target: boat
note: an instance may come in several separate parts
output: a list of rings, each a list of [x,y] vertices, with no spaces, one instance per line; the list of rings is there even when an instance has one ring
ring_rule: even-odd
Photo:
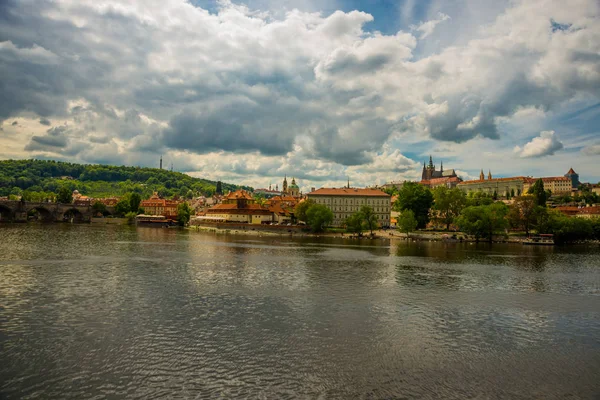
[[[526,239],[522,242],[524,246],[525,245],[546,245],[551,246],[555,244],[554,242],[554,238],[552,234],[542,234],[535,236],[531,236]]]

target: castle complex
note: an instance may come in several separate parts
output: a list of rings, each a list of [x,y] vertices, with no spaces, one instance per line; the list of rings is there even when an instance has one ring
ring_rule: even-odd
[[[454,169],[444,170],[443,166],[443,162],[440,163],[440,170],[436,170],[436,168],[434,164],[431,156],[430,155],[429,165],[423,164],[422,177],[420,184],[432,188],[432,189],[439,186],[445,186],[451,188],[456,187],[458,183],[462,182],[462,179],[458,177]]]

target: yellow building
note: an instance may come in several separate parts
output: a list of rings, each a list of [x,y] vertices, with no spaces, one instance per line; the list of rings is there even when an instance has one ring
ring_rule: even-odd
[[[243,190],[230,193],[224,197],[222,203],[214,206],[207,210],[206,215],[210,220],[229,222],[237,222],[253,224],[260,224],[264,222],[271,222],[273,219],[273,213],[266,208],[256,203],[253,197],[247,192]]]
[[[308,199],[314,200],[317,204],[322,204],[326,206],[334,213],[333,226],[343,226],[347,217],[360,210],[361,206],[368,206],[372,208],[380,226],[390,226],[391,196],[381,190],[375,189],[343,188],[322,188],[307,194]]]
[[[563,176],[559,177],[553,177],[531,178],[527,178],[524,183],[523,190],[526,194],[535,183],[538,179],[542,179],[543,184],[545,190],[550,190],[553,195],[570,194],[572,189],[572,180],[566,177]]]

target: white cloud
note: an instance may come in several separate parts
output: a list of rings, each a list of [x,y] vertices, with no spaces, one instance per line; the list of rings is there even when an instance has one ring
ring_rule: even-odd
[[[589,145],[582,149],[582,153],[586,155],[600,155],[600,144],[596,144],[598,145]]]
[[[564,147],[563,143],[559,139],[554,131],[542,131],[539,137],[536,137],[522,147],[516,146],[515,145],[514,152],[522,158],[532,158],[553,155]]]
[[[437,16],[437,19],[433,19],[422,23],[419,26],[415,25],[411,26],[411,29],[420,32],[420,39],[424,39],[433,33],[436,26],[442,22],[451,19],[448,15],[440,12]]]

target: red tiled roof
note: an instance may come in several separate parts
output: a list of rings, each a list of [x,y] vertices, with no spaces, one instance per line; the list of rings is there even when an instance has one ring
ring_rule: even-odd
[[[498,182],[509,181],[520,180],[525,181],[530,178],[527,177],[519,176],[518,177],[498,178],[479,180],[473,180],[460,182],[458,185],[465,185],[481,183],[486,182]]]
[[[252,198],[251,194],[244,190],[241,189],[234,192],[231,192],[224,197],[229,200],[243,198],[250,200],[252,200]]]
[[[307,196],[318,195],[316,196],[325,195],[350,196],[367,196],[386,197],[390,197],[390,195],[378,189],[349,188],[321,188],[307,194],[309,195]]]
[[[567,174],[576,174],[576,173],[573,169],[572,167],[571,167],[568,172]]]

